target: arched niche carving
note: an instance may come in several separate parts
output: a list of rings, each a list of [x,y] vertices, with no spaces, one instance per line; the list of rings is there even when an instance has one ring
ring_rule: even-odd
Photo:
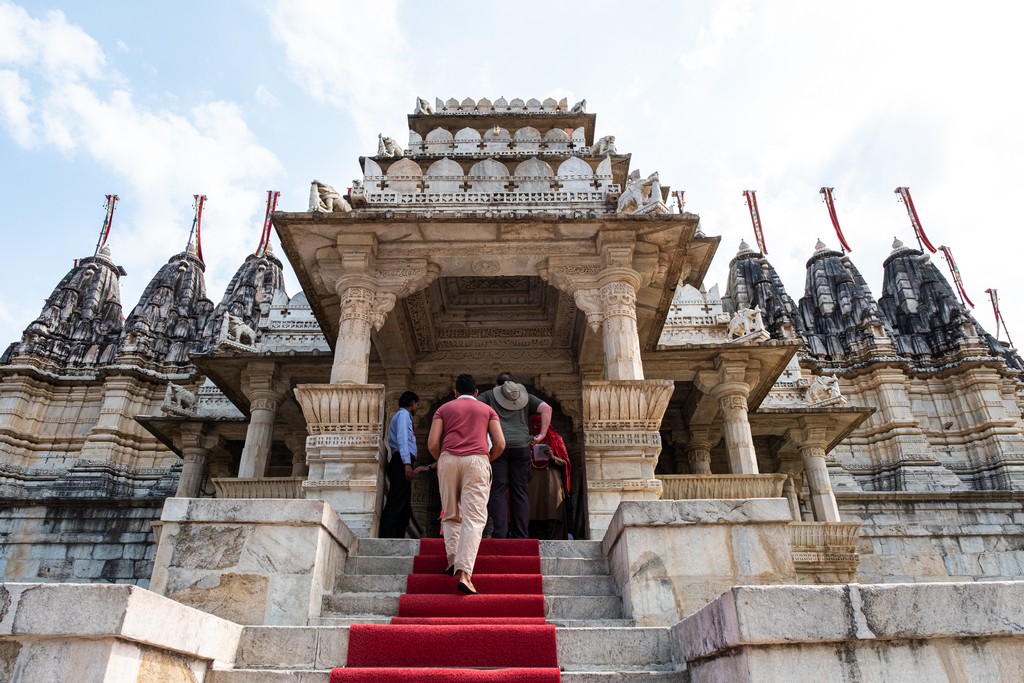
[[[487,158],[473,165],[469,172],[468,177],[472,192],[502,192],[506,191],[509,174],[507,167],[503,164],[491,158]]]
[[[557,173],[561,186],[561,191],[593,191],[594,174],[588,163],[578,157],[572,156],[560,164]]]
[[[381,167],[372,159],[367,157],[364,162],[364,188],[367,193],[380,193],[380,185],[379,178],[384,175]]]
[[[422,170],[417,162],[407,158],[403,158],[391,165],[387,170],[388,186],[385,191],[401,193],[420,193]]]
[[[480,152],[481,135],[478,131],[472,128],[467,127],[460,130],[455,134],[454,141],[454,148],[456,153],[463,154],[470,154]]]
[[[452,159],[446,157],[432,163],[428,169],[424,179],[426,188],[426,192],[435,194],[440,193],[463,193],[464,176],[461,166]]]
[[[551,192],[551,180],[555,175],[550,165],[536,157],[532,157],[518,165],[514,174],[517,180],[517,192]]]
[[[482,137],[485,151],[509,152],[510,144],[511,136],[508,130],[498,127],[494,127],[485,131]]]
[[[523,151],[530,152],[539,150],[541,141],[541,133],[535,128],[527,126],[517,130],[514,137],[515,143],[514,147],[518,151]]]
[[[548,131],[544,134],[544,140],[546,148],[550,150],[566,150],[570,148],[571,138],[564,130],[556,128]]]
[[[454,148],[453,137],[450,131],[442,128],[435,128],[427,134],[424,144],[424,152],[430,154],[444,154],[449,152]]]

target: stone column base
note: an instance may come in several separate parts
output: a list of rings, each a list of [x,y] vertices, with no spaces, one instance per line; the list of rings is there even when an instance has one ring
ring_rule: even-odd
[[[591,538],[602,538],[620,502],[626,500],[656,500],[661,497],[662,485],[654,474],[661,447],[659,427],[674,387],[672,380],[619,380],[586,382],[582,391],[584,438],[586,461],[588,506]]]
[[[384,385],[344,384],[301,385],[294,390],[307,424],[306,457],[310,472],[302,486],[306,498],[326,501],[357,536],[376,535],[381,505],[385,468],[381,452]]]
[[[154,563],[151,591],[242,625],[306,625],[310,617],[319,617],[324,593],[331,591],[335,577],[357,539],[327,504],[321,501],[272,499],[262,500],[168,498],[161,518],[162,526]]]
[[[788,525],[792,520],[788,502],[782,498],[771,499],[650,501],[621,503],[603,539],[603,548],[621,592],[624,615],[642,626],[670,626],[703,608],[731,586],[796,583],[796,571],[793,563]]]

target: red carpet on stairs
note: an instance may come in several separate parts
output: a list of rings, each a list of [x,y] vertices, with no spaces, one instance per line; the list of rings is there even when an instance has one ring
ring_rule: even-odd
[[[332,669],[330,683],[555,683],[560,681],[554,626],[545,623],[538,540],[530,539],[483,539],[472,578],[480,595],[468,596],[458,592],[455,578],[442,573],[447,566],[443,539],[422,539],[407,584],[406,593],[399,597],[399,614],[388,624],[355,624],[350,627],[346,667]]]

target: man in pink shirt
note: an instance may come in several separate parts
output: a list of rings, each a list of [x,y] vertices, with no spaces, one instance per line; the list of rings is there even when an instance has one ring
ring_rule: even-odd
[[[491,484],[491,462],[500,456],[506,444],[498,417],[493,408],[476,400],[476,382],[472,375],[462,374],[456,378],[455,387],[456,399],[439,407],[434,415],[428,438],[428,451],[438,462],[437,469],[441,500],[444,516],[442,521],[449,571],[453,571],[460,591],[467,594],[476,594],[471,578],[487,516],[487,507]]]

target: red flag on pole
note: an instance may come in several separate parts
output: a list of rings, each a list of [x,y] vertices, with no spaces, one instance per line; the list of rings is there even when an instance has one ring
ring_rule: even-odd
[[[967,295],[965,290],[959,270],[954,259],[951,250],[945,245],[939,247],[943,254],[950,268],[952,277],[961,297],[962,301],[973,309],[974,305]]]
[[[189,241],[191,242],[192,236],[195,235],[197,256],[201,262],[205,263],[202,253],[201,242],[201,222],[204,206],[207,199],[206,195],[194,195],[194,207],[195,212],[194,219]]]
[[[999,340],[1000,328],[1006,332],[1007,340],[1011,347],[1013,346],[1012,340],[1010,336],[1008,328],[1006,326],[999,307],[997,291],[995,288],[985,289],[987,294],[989,294],[992,305],[996,323],[996,340]]]
[[[822,194],[828,210],[830,218],[844,252],[849,252],[853,250],[846,241],[839,224],[834,204],[833,192],[834,188],[828,187],[822,187],[819,192]]]
[[[895,191],[900,197],[907,209],[915,234],[922,249],[926,248],[932,253],[936,253],[937,250],[928,239],[924,232],[923,227],[917,213],[908,187],[898,187]]]
[[[108,239],[111,230],[114,211],[116,204],[119,199],[119,195],[105,195],[106,201],[106,205],[105,216],[96,248],[94,254],[95,257],[106,243]]]
[[[276,209],[276,205],[281,192],[268,189],[266,214],[264,218],[261,239],[259,245],[254,253],[258,258],[264,255],[269,244],[272,222],[271,215]]]
[[[763,232],[756,197],[755,191],[747,190],[742,193],[746,198],[752,221],[756,242],[761,253],[767,255]]]

